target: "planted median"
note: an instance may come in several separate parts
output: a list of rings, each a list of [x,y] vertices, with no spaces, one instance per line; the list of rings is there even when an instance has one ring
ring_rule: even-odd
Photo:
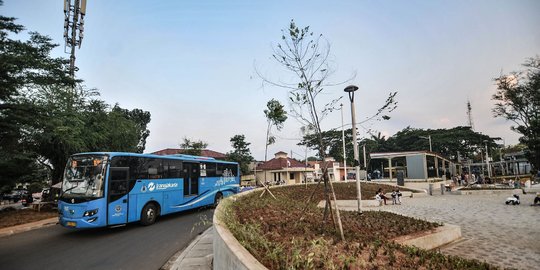
[[[255,192],[227,201],[222,205],[220,219],[240,243],[245,248],[261,263],[269,269],[379,269],[383,268],[416,269],[495,269],[495,267],[479,261],[444,255],[440,253],[396,244],[393,239],[406,235],[419,234],[436,229],[440,224],[425,221],[386,212],[365,212],[361,215],[355,212],[340,212],[346,240],[341,242],[338,231],[333,224],[331,216],[323,221],[324,209],[317,208],[317,203],[323,199],[324,193],[322,184],[315,190],[313,199],[308,200],[316,186],[285,186],[281,188],[271,189],[276,199],[266,194],[260,197],[261,191]],[[337,199],[350,199],[350,194],[355,195],[355,183],[334,183]],[[385,185],[363,184],[362,192],[368,200],[380,186],[385,190],[392,188]]]

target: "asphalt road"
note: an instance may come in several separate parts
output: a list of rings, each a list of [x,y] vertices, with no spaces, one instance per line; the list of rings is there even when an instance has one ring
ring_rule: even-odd
[[[192,240],[211,225],[213,209],[199,209],[186,212],[160,217],[155,224],[148,226],[142,226],[137,223],[129,224],[123,227],[86,230],[79,231],[67,229],[59,225],[35,230],[6,237],[0,238],[0,269],[146,269],[158,269],[162,266],[177,252],[187,247]]]

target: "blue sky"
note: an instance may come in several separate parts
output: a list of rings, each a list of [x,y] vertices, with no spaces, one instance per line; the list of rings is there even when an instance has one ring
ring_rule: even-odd
[[[286,90],[263,85],[255,73],[255,67],[268,76],[285,80],[291,79],[271,60],[272,48],[280,39],[283,30],[293,18],[300,26],[309,25],[314,32],[323,34],[331,44],[331,60],[337,71],[331,79],[337,82],[356,74],[352,83],[360,87],[356,101],[358,119],[373,113],[383,102],[390,91],[398,91],[398,106],[389,121],[375,123],[370,127],[388,136],[408,126],[419,128],[449,128],[467,123],[466,106],[467,98],[471,101],[475,130],[496,137],[504,137],[506,144],[516,144],[519,136],[510,130],[511,122],[492,117],[493,102],[490,98],[496,89],[492,79],[500,74],[520,69],[526,58],[540,54],[540,1],[259,1],[88,1],[83,44],[77,54],[78,77],[84,79],[87,86],[99,89],[103,99],[112,104],[117,102],[124,108],[140,108],[151,112],[150,136],[147,142],[147,151],[178,147],[183,137],[205,140],[210,148],[224,153],[231,150],[229,139],[236,134],[245,134],[255,158],[264,159],[265,123],[263,111],[267,101],[274,97],[286,104]],[[59,46],[54,55],[69,57],[63,51],[63,1],[23,0],[6,0],[0,9],[2,15],[15,17],[29,30],[50,36]],[[281,150],[300,158],[304,150],[296,146],[300,125],[296,120],[289,118],[275,145],[270,146],[269,155]],[[323,121],[323,129],[341,126],[341,116],[338,110]],[[324,98],[330,99],[342,96],[344,85],[327,88]],[[350,106],[344,99],[345,121],[350,123]]]

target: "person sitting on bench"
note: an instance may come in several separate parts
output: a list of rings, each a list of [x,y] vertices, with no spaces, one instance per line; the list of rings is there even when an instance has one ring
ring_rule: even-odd
[[[376,197],[376,199],[380,201],[383,200],[385,205],[387,205],[387,204],[386,200],[387,202],[388,197],[385,196],[382,190],[382,188],[379,188],[377,192]],[[378,196],[379,199],[377,199]]]

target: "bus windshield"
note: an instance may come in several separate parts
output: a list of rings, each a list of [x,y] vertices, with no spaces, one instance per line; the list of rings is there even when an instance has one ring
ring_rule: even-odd
[[[83,155],[79,156],[73,156],[69,159],[64,173],[64,177],[62,185],[62,197],[71,198],[79,197],[92,198],[102,197],[104,192],[104,178],[107,158],[106,156],[88,155]]]

